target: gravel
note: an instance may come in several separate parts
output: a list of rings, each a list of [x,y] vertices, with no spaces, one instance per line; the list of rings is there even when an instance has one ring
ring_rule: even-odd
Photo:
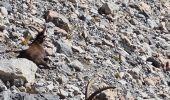
[[[19,0],[15,1],[7,0],[2,0],[0,3],[0,61],[1,63],[0,68],[4,63],[4,61],[11,63],[4,66],[6,73],[0,75],[0,98],[6,100],[18,100],[24,98],[24,100],[58,100],[62,99],[69,100],[83,100],[85,97],[85,88],[89,80],[97,76],[97,78],[91,87],[91,93],[97,89],[105,84],[104,86],[117,86],[113,91],[105,91],[98,95],[99,100],[104,100],[100,98],[103,98],[107,100],[119,99],[123,100],[130,99],[144,100],[142,99],[155,100],[170,100],[170,58],[169,54],[170,42],[170,20],[169,16],[170,12],[170,4],[168,0],[147,0],[143,1],[139,0],[112,0],[50,0],[32,0],[32,3],[28,0]],[[34,63],[17,58],[19,52],[13,52],[19,50],[26,49],[36,36],[38,32],[29,27],[30,26],[37,27],[40,31],[43,27],[43,23],[47,25],[47,36],[44,42],[43,46],[47,53],[47,63],[52,69],[37,69],[37,65],[33,66],[26,63],[28,62]],[[14,66],[18,64],[17,68],[12,68],[10,72],[6,66]],[[28,67],[35,67],[36,70],[27,70]],[[9,62],[12,60],[17,60],[16,63]],[[23,41],[27,39],[29,40],[27,42]]]

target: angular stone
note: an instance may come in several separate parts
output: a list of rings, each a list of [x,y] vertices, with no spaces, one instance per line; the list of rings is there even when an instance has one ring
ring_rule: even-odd
[[[7,88],[3,82],[4,81],[0,80],[0,92],[7,90]]]
[[[80,94],[81,94],[81,92],[78,87],[75,87],[77,86],[67,84],[66,87],[69,89],[73,89],[74,91],[74,93]],[[75,95],[76,95],[77,94],[75,94]]]
[[[81,48],[81,47],[76,46],[72,46],[73,51],[81,53],[85,53],[86,52],[82,49]]]
[[[112,14],[119,10],[119,6],[113,2],[108,2],[104,4],[103,3],[102,7],[100,7],[98,11],[99,11],[100,14],[108,14],[106,15],[111,14]]]
[[[70,64],[69,63],[70,67],[74,68],[79,71],[82,71],[84,68],[83,64],[77,60],[72,61]]]
[[[50,10],[47,12],[46,19],[49,23],[50,21],[54,23],[55,25],[56,26],[62,29],[63,29],[68,32],[70,30],[71,26],[68,19],[64,16],[63,15],[58,13],[55,11]]]
[[[6,98],[2,100],[60,100],[59,97],[60,96],[45,93],[37,94],[33,94],[22,92],[17,93],[13,94],[15,93],[12,94],[10,91],[8,94],[8,91],[4,97]]]
[[[147,4],[142,1],[142,2],[139,3],[140,6],[139,6],[141,10],[147,11],[147,12],[151,11],[151,7]]]
[[[157,59],[153,57],[148,57],[146,61],[151,62],[152,62],[152,65],[157,68],[160,68],[161,66],[161,62]]]
[[[58,27],[54,27],[54,34],[61,34],[65,36],[67,36],[68,33],[64,30]]]
[[[80,1],[78,0],[67,0],[73,3],[78,3]]]
[[[59,94],[61,98],[66,98],[68,96],[68,92],[64,91],[66,90],[60,89],[60,93]]]
[[[103,39],[103,44],[111,47],[114,47],[113,43],[105,39]]]
[[[10,1],[0,1],[0,6],[2,6],[6,8],[7,10],[11,12],[13,7],[12,6],[9,2]]]
[[[144,82],[149,85],[155,86],[156,83],[150,78],[146,78],[145,77]]]
[[[35,78],[35,74],[37,70],[37,68],[36,64],[31,61],[24,58],[17,58],[19,59],[14,59],[6,60],[8,59],[2,60],[0,62],[0,78],[5,81],[8,81],[16,79],[22,79],[26,82],[34,82]]]
[[[68,41],[62,40],[58,40],[55,45],[57,46],[57,52],[62,53],[63,53],[68,56],[71,56],[73,53],[71,46],[71,44],[69,45]]]
[[[0,7],[0,12],[2,15],[2,16],[6,17],[8,14],[8,12],[6,8],[4,7]]]

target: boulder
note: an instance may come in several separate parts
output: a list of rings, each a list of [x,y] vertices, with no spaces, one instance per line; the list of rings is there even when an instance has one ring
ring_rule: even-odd
[[[23,58],[16,58],[18,59],[14,59],[6,60],[8,59],[0,60],[0,78],[5,81],[8,81],[16,79],[23,79],[25,83],[26,82],[34,82],[35,78],[35,74],[37,70],[37,65],[31,61],[27,59]]]

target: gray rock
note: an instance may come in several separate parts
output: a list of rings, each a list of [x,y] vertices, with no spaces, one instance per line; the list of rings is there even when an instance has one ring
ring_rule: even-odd
[[[71,56],[73,53],[71,46],[67,44],[65,40],[61,40],[61,39],[57,41],[55,45],[57,46],[57,52],[62,53],[63,53],[68,56]]]
[[[163,34],[162,36],[166,41],[170,41],[170,34]]]
[[[96,9],[92,8],[91,7],[90,12],[92,12],[94,14],[98,14],[98,11]]]
[[[152,56],[152,52],[153,52],[148,43],[142,43],[143,48],[145,53],[149,55],[147,56]]]
[[[170,44],[164,39],[159,37],[155,37],[157,38],[159,42],[157,43],[164,49],[170,49]]]
[[[9,90],[5,90],[7,91],[0,92],[3,94],[0,94],[0,99],[3,100],[11,100],[10,95],[11,95],[11,91]]]
[[[117,11],[119,10],[119,6],[113,2],[108,2],[104,4],[103,3],[102,7],[99,8],[99,13],[104,14],[102,13],[107,14],[113,14]]]
[[[10,89],[12,93],[17,93],[21,91],[15,86],[11,86],[13,87],[10,87]]]
[[[25,87],[23,86],[17,88],[22,92],[27,92]]]
[[[151,62],[153,63],[151,64],[155,67],[160,68],[161,66],[161,62],[157,59],[153,57],[148,57],[146,61]]]
[[[97,53],[101,50],[99,48],[95,47],[88,46],[86,47],[89,52],[92,53]]]
[[[4,81],[0,80],[0,92],[7,90],[7,88],[3,82]]]
[[[74,68],[78,71],[82,71],[84,68],[83,64],[79,61],[77,60],[72,61],[69,65],[69,66],[73,68]]]
[[[37,81],[34,85],[36,87],[42,87],[46,85],[45,83],[46,83],[44,79],[41,79]]]
[[[0,31],[3,32],[6,28],[6,26],[2,24],[0,24]]]
[[[108,66],[113,67],[114,67],[114,66],[110,60],[109,59],[107,60],[102,62],[103,66],[108,67]]]
[[[144,92],[140,91],[137,91],[141,94],[142,98],[148,98],[148,94]]]
[[[138,20],[137,20],[133,18],[130,20],[130,23],[133,25],[137,25],[139,23]]]
[[[7,1],[0,1],[0,5],[4,7],[9,11],[12,11],[12,7],[10,3]]]
[[[74,92],[68,92],[69,97],[73,98],[74,97],[75,97],[73,93]],[[78,98],[78,100],[79,100],[79,99]]]
[[[85,51],[80,47],[76,46],[72,46],[73,51],[81,53],[85,53]]]
[[[90,21],[92,18],[88,13],[84,12],[80,12],[79,14],[79,18],[84,21]]]
[[[118,52],[123,56],[125,57],[130,55],[122,48],[118,48]]]
[[[128,83],[124,80],[119,80],[119,84],[120,82],[123,86],[124,85]]]
[[[62,89],[58,90],[60,91],[58,95],[60,95],[61,98],[66,98],[68,96],[68,92],[66,92],[66,91]]]
[[[55,27],[54,30],[54,34],[60,34],[64,36],[67,36],[68,34],[65,30],[58,27]]]
[[[103,39],[103,44],[111,47],[114,47],[113,43],[105,39]]]
[[[45,93],[39,94],[30,94],[22,92],[14,94],[13,94],[6,96],[11,98],[9,99],[5,99],[8,100],[60,100],[59,97],[60,96],[49,94],[43,94]]]
[[[35,93],[46,93],[47,92],[46,88],[42,86],[43,87],[36,87],[35,89]]]
[[[57,77],[59,77],[58,81],[60,84],[64,84],[68,82],[70,80],[64,75],[62,74]]]
[[[70,32],[71,26],[68,19],[64,16],[63,15],[58,13],[54,11],[50,11],[52,10],[48,11],[46,16],[46,20],[50,22],[51,21],[52,22],[58,27],[62,29],[63,29],[68,32],[69,30]]]
[[[156,82],[155,84],[155,81],[150,78],[145,78],[144,80],[145,84],[153,86],[155,86]]]
[[[78,87],[75,87],[77,86],[67,84],[66,87],[69,89],[73,89],[74,91],[74,95],[81,94],[81,92]]]
[[[13,33],[11,34],[13,38],[17,38],[21,37],[22,33],[11,32]],[[30,37],[31,37],[31,36],[30,35]]]
[[[128,37],[121,35],[122,39],[121,44],[124,48],[125,51],[130,54],[131,53],[135,51],[137,47],[133,44],[132,43]]]
[[[35,74],[37,70],[37,68],[36,64],[29,60],[22,58],[17,58],[19,59],[14,59],[6,60],[8,59],[2,60],[0,62],[0,76],[2,80],[7,80],[20,79],[20,78],[24,80],[26,82],[34,82],[35,80]]]
[[[45,44],[46,48],[44,48],[47,54],[47,55],[54,56],[56,52],[56,47],[54,46],[55,45],[50,42],[50,41],[46,41]]]
[[[37,78],[42,78],[42,75],[38,73],[36,73],[35,76]]]
[[[59,64],[60,62],[57,64],[59,70],[60,68],[61,72],[65,73],[69,75],[72,75],[72,72],[70,68],[67,64],[62,64],[64,63]]]
[[[139,68],[133,68],[133,69],[128,71],[128,74],[129,72],[134,79],[139,79],[140,78],[139,75],[141,69]]]
[[[6,17],[8,14],[8,12],[6,8],[4,7],[0,7],[0,12],[2,15],[2,16]]]
[[[38,18],[33,16],[32,19],[33,21],[37,23],[42,24],[46,21],[45,20],[44,18]],[[48,25],[48,24],[47,23],[47,25]]]
[[[24,9],[28,9],[28,7],[24,2],[22,5]]]
[[[78,0],[67,0],[73,3],[78,3],[80,1]]]
[[[136,14],[136,17],[140,18],[145,19],[145,16],[142,14]]]
[[[147,21],[149,25],[151,28],[155,28],[159,26],[158,25],[155,20],[148,19]]]
[[[55,84],[51,81],[47,81],[47,89],[51,91],[54,89],[54,85],[52,84]]]
[[[166,29],[169,31],[170,31],[170,26],[169,19],[165,24]]]
[[[55,49],[53,48],[44,48],[47,54],[47,55],[52,56],[54,56],[56,51],[56,47]]]
[[[59,97],[60,96],[49,94],[43,94],[44,99],[47,100],[60,100]],[[28,100],[30,100],[29,98]],[[40,100],[42,100],[41,98]]]

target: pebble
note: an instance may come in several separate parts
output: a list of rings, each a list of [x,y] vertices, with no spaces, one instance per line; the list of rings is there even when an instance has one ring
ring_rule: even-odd
[[[4,7],[0,7],[0,13],[1,13],[3,17],[7,17],[8,13],[7,9]]]
[[[71,56],[73,53],[71,46],[72,45],[67,44],[69,43],[64,40],[58,40],[55,45],[57,46],[57,52],[62,53],[63,53],[68,56]]]
[[[46,20],[50,22],[50,21],[54,23],[55,25],[56,26],[61,28],[62,29],[63,29],[68,32],[69,30],[70,32],[71,26],[68,19],[64,16],[63,15],[58,13],[55,11],[50,10],[47,12],[46,19]]]
[[[84,67],[82,63],[80,61],[76,60],[73,61],[68,65],[72,68],[74,68],[78,71],[83,71]]]
[[[155,67],[160,68],[161,67],[161,63],[159,61],[152,57],[148,57],[150,58],[146,58],[148,59],[145,61],[152,62],[152,65]]]
[[[59,94],[61,98],[66,98],[68,96],[68,92],[64,91],[66,90],[61,89],[59,91],[61,92]]]
[[[4,81],[0,80],[0,92],[8,90],[7,89],[7,88],[3,82]]]
[[[76,92],[80,94],[81,92],[78,87],[77,87],[73,85],[67,85],[65,86],[69,89],[73,89],[74,91],[75,94]]]
[[[102,13],[107,14],[112,14],[116,13],[119,9],[119,6],[113,2],[108,2],[104,4],[103,4],[101,8],[100,7],[98,11],[100,12],[98,13],[104,14]]]

